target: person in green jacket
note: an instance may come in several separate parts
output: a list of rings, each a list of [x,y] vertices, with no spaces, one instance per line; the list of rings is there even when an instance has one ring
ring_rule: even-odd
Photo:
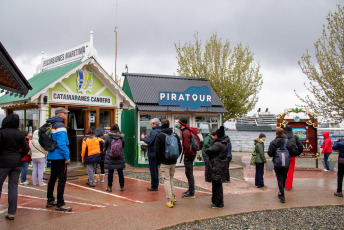
[[[205,152],[207,148],[211,147],[213,145],[214,141],[212,138],[210,133],[204,138],[202,150],[202,154],[205,164],[205,181],[207,182],[211,182],[210,174],[209,163],[209,158],[206,154]]]
[[[264,152],[264,143],[266,138],[265,134],[261,133],[258,138],[254,140],[255,144],[255,151],[257,155],[255,163],[256,165],[255,184],[258,188],[262,188],[267,186],[264,185],[264,178],[263,180],[264,172],[264,164],[268,162],[267,161]]]

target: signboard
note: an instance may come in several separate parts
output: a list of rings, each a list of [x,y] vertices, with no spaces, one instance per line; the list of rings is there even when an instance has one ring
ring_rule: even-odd
[[[159,105],[179,106],[182,108],[187,108],[196,109],[202,106],[205,107],[211,107],[212,105],[212,97],[210,89],[206,86],[201,86],[203,87],[190,87],[183,92],[174,92],[160,91],[159,94]]]
[[[292,128],[293,134],[298,136],[300,140],[303,145],[304,149],[303,153],[301,153],[300,157],[305,158],[310,158],[315,157],[319,155],[317,145],[317,115],[308,111],[308,110],[303,108],[299,109],[298,108],[294,109],[287,109],[282,113],[277,115],[277,127],[285,127],[288,123]],[[296,116],[292,119],[285,119],[286,114],[287,115],[291,113],[304,113],[308,115],[309,119],[302,119],[298,116]]]
[[[112,106],[112,97],[102,96],[96,95],[92,95],[73,93],[63,92],[53,91],[52,94],[52,101],[55,102],[60,102],[68,104],[70,103],[75,104],[91,105],[106,106]]]

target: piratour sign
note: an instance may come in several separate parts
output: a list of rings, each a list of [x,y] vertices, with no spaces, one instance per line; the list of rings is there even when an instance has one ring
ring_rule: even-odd
[[[206,86],[201,86],[203,87],[191,87],[187,88],[184,92],[174,92],[160,91],[159,94],[159,105],[178,106],[182,108],[187,108],[196,109],[202,106],[205,107],[211,107],[212,105],[212,98],[210,89]]]

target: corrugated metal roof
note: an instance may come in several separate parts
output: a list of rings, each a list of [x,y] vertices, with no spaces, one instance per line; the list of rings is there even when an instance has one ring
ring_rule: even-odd
[[[176,106],[170,106],[150,105],[143,105],[137,104],[138,110],[143,111],[165,112],[167,111],[176,112],[193,112],[212,113],[225,113],[228,111],[222,107],[201,107],[197,109],[187,109],[189,108],[184,109],[180,107]]]
[[[81,64],[81,62],[77,62],[62,67],[45,72],[42,72],[29,79],[28,81],[32,88],[24,98],[19,98],[14,96],[10,96],[9,94],[1,96],[0,98],[0,104],[8,103],[10,102],[27,100],[42,90],[50,84],[64,75],[68,72],[76,67]]]
[[[223,104],[210,85],[208,79],[176,76],[160,75],[147,74],[129,73],[122,73],[127,78],[133,97],[135,104],[159,104],[159,91],[178,92],[184,92],[187,88],[192,87],[197,87],[206,86],[210,89],[212,97],[212,106],[223,106]]]

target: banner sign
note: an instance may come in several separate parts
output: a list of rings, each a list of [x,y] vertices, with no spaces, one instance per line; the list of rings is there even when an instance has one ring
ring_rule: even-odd
[[[211,107],[212,105],[212,98],[210,89],[206,86],[201,86],[203,87],[190,87],[183,92],[174,92],[160,91],[159,94],[159,105],[179,106],[182,108],[187,108],[196,109],[202,106],[203,107]]]
[[[103,96],[95,95],[79,94],[75,93],[61,92],[53,91],[52,94],[52,101],[55,102],[60,102],[68,104],[69,103],[77,104],[92,105],[104,106],[105,105],[112,106],[112,97]]]

